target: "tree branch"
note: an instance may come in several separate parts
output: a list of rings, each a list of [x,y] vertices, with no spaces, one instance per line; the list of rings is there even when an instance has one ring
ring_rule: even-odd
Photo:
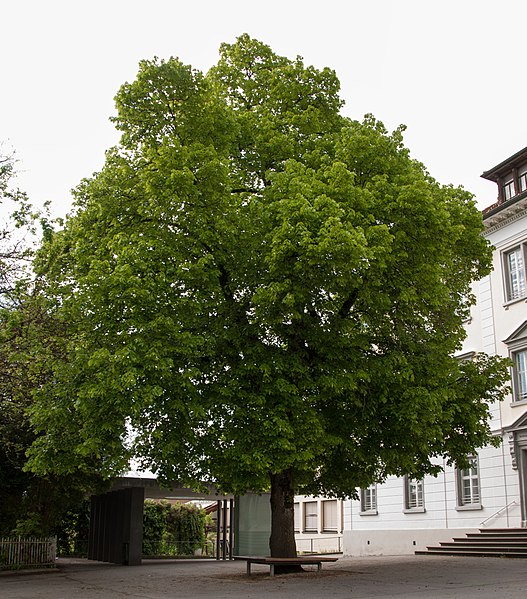
[[[358,296],[358,289],[355,289],[346,299],[341,306],[338,312],[338,316],[341,318],[347,318]]]

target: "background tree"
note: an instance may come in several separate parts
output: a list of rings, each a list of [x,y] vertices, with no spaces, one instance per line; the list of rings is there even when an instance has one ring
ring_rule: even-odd
[[[81,506],[87,494],[94,493],[104,485],[95,468],[78,464],[75,470],[65,475],[48,474],[38,475],[26,470],[27,452],[36,436],[30,425],[28,412],[32,409],[34,391],[49,381],[52,375],[51,362],[64,357],[64,345],[63,328],[53,315],[47,311],[37,294],[22,298],[19,292],[16,306],[0,309],[0,536],[10,534],[48,536],[60,531],[64,514],[75,510]]]
[[[65,511],[80,506],[87,490],[96,490],[101,481],[95,470],[78,470],[67,477],[58,477],[52,474],[39,476],[25,470],[27,459],[26,453],[36,436],[30,425],[28,411],[32,408],[34,391],[46,383],[53,372],[51,366],[54,360],[65,359],[64,327],[47,306],[40,292],[40,285],[33,280],[31,262],[39,230],[48,235],[51,231],[45,210],[34,210],[25,194],[11,184],[16,162],[12,155],[1,155],[0,160],[0,203],[6,214],[0,233],[0,536],[12,534],[47,535],[55,533]]]
[[[144,505],[143,528],[143,554],[150,556],[184,556],[194,555],[195,551],[204,548],[206,541],[206,525],[209,518],[204,509],[191,503],[177,502],[173,504],[166,501],[160,501],[146,500]]]
[[[12,185],[12,179],[16,173],[15,169],[16,163],[13,153],[5,152],[2,146],[0,146],[0,206],[4,215],[0,223],[0,307],[14,300],[13,295],[18,281],[22,278],[31,262],[31,246],[28,240],[28,233],[34,232],[34,226],[38,215],[33,209],[25,193]]]
[[[276,55],[269,47],[244,35],[234,45],[222,44],[219,62],[206,76],[175,60],[142,62],[136,81],[123,85],[116,98],[116,125],[122,133],[121,144],[108,152],[104,170],[81,183],[76,192],[76,208],[61,232],[43,249],[38,263],[60,320],[68,325],[68,359],[55,362],[53,384],[42,387],[33,422],[41,434],[32,448],[32,467],[38,472],[69,472],[79,460],[96,459],[107,476],[124,467],[132,454],[162,477],[196,485],[209,480],[227,492],[271,491],[272,529],[270,544],[272,556],[294,556],[293,493],[356,496],[356,489],[395,474],[417,477],[438,472],[437,456],[463,464],[466,455],[492,440],[488,424],[488,402],[500,398],[507,371],[497,358],[479,357],[467,364],[452,357],[460,347],[471,282],[489,273],[491,252],[482,235],[482,220],[468,192],[436,183],[403,145],[402,127],[391,134],[370,115],[362,123],[342,117],[337,75]]]

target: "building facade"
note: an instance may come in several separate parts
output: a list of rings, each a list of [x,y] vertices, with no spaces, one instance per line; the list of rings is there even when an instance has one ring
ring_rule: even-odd
[[[294,505],[295,533],[296,546],[299,553],[338,553],[343,552],[344,502],[338,499],[307,496],[296,496]]]
[[[460,357],[479,352],[507,357],[512,360],[511,377],[512,394],[504,401],[490,406],[492,432],[503,440],[499,448],[485,447],[472,456],[469,469],[461,470],[446,466],[438,477],[427,477],[420,481],[390,477],[385,483],[360,490],[360,500],[344,502],[342,509],[343,525],[343,552],[348,555],[409,554],[466,532],[488,527],[504,528],[527,527],[527,288],[526,280],[527,248],[527,147],[481,175],[498,185],[497,202],[483,211],[485,229],[484,234],[494,248],[493,269],[491,274],[475,284],[476,303],[466,324],[467,334]]]

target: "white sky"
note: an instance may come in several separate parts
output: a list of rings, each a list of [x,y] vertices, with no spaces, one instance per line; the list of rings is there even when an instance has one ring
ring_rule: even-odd
[[[113,99],[122,82],[134,80],[140,59],[177,57],[204,72],[217,61],[220,42],[232,42],[244,31],[271,46],[275,52],[292,58],[301,54],[306,64],[334,68],[340,78],[348,116],[359,119],[370,111],[391,130],[402,122],[408,126],[405,138],[413,157],[423,162],[439,182],[460,185],[475,193],[481,208],[495,202],[495,184],[480,179],[480,174],[527,145],[527,79],[525,75],[527,6],[526,0],[322,0],[185,0],[0,0],[0,141],[17,152],[20,174],[17,182],[37,205],[51,199],[54,214],[63,215],[70,209],[70,189],[102,166],[105,151],[119,139],[108,119],[114,112]]]

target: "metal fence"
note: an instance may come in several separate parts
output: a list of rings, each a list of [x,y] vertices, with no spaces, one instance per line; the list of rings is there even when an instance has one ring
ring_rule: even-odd
[[[33,538],[24,538],[20,537],[15,539],[11,538],[0,538],[0,568],[5,570],[10,569],[32,568],[47,567],[55,567],[56,563],[56,549],[57,545],[56,538],[39,539]]]
[[[297,538],[296,541],[297,550],[299,554],[329,554],[342,553],[342,538],[340,535],[334,536],[319,535],[318,537],[314,537],[302,539]]]
[[[194,541],[182,540],[172,536],[168,536],[162,540],[158,539],[143,539],[143,558],[154,557],[193,557],[197,558],[204,557],[215,557],[216,542],[214,534],[208,534],[201,544]]]

